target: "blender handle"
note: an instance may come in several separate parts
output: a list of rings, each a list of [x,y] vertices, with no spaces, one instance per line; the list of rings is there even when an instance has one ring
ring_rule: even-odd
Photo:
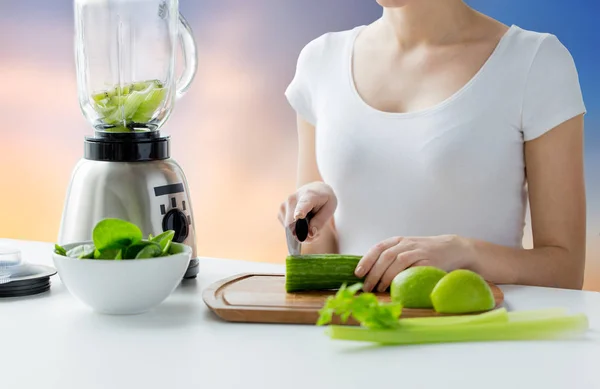
[[[179,40],[183,51],[184,69],[176,84],[177,98],[180,98],[187,90],[190,86],[196,74],[198,62],[197,57],[197,49],[192,30],[186,19],[179,12]]]

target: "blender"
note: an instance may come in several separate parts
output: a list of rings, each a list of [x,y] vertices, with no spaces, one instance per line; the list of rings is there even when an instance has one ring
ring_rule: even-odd
[[[78,93],[80,108],[93,129],[93,135],[85,137],[83,158],[74,167],[65,202],[58,239],[59,244],[92,240],[92,231],[97,222],[105,218],[120,218],[138,225],[144,234],[157,235],[166,230],[175,230],[174,241],[192,246],[193,255],[184,278],[194,278],[198,273],[195,230],[190,193],[184,172],[170,154],[170,137],[160,133],[160,129],[172,112],[175,101],[185,94],[195,75],[197,68],[196,45],[189,25],[179,11],[178,0],[74,0],[75,24],[75,50]],[[178,78],[175,70],[177,45],[182,48],[183,70]]]

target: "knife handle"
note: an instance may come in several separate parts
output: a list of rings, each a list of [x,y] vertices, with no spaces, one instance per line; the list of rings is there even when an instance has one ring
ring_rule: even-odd
[[[309,224],[312,217],[313,216],[311,212],[309,212],[306,217],[307,218],[297,220],[295,228],[296,236],[300,242],[304,242],[308,236],[309,232]]]

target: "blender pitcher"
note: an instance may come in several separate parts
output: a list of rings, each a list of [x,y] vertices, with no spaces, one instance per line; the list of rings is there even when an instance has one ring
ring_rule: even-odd
[[[75,50],[79,103],[84,115],[98,133],[115,132],[156,132],[169,117],[176,99],[184,94],[194,78],[197,68],[196,46],[190,27],[178,10],[178,0],[74,0],[75,10]],[[182,47],[184,62],[184,72],[176,80],[175,67],[176,46],[179,42]]]

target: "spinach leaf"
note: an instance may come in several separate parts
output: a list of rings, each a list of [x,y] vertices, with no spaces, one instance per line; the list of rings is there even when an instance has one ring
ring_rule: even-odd
[[[66,252],[65,256],[73,258],[86,259],[90,259],[94,257],[95,248],[94,245],[89,244],[80,245],[75,247],[71,249]]]
[[[161,255],[167,255],[169,251],[173,237],[174,237],[175,231],[171,230],[168,230],[160,234],[155,237],[149,237],[149,241],[155,242],[159,244],[161,248]]]
[[[135,224],[119,219],[109,218],[101,221],[96,225],[92,233],[94,244],[99,251],[110,248],[111,249],[123,249],[138,241],[142,240],[142,232]]]
[[[63,247],[57,244],[55,244],[55,253],[59,255],[66,256],[67,254],[66,249]]]
[[[147,240],[142,240],[140,241],[135,243],[126,248],[126,249],[124,253],[124,259],[134,259],[141,250],[148,245],[154,244],[156,244]]]
[[[135,257],[135,259],[145,259],[157,257],[161,256],[162,252],[162,251],[159,244],[152,242],[150,244],[145,246],[142,250],[139,251]]]
[[[124,220],[113,218],[107,218],[97,223],[92,232],[93,244],[86,244],[75,247],[67,251],[66,249],[55,243],[55,253],[65,256],[83,259],[118,260],[145,259],[176,254],[173,250],[178,246],[171,246],[175,233],[171,230],[166,231],[156,236],[149,234],[148,239],[144,241],[142,232],[139,227],[132,223]]]
[[[94,255],[94,259],[107,260],[121,260],[122,258],[122,251],[124,250],[117,248],[108,248],[110,249],[99,250],[95,250]]]

